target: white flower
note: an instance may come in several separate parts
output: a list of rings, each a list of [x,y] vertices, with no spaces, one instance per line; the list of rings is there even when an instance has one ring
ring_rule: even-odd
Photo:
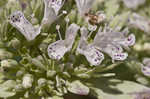
[[[63,6],[65,1],[64,2],[61,0],[44,0],[45,8],[44,13],[44,17],[42,23],[43,24],[47,24],[47,23],[51,24],[52,23],[57,19],[59,19],[57,18],[61,15],[58,15],[59,11],[62,7]],[[66,12],[64,13],[63,11],[63,14],[66,14]]]
[[[131,17],[129,19],[129,25],[133,27],[137,28],[147,33],[149,33],[150,31],[150,27],[149,29],[150,25],[150,19],[148,19],[144,17],[139,15],[140,14],[134,13],[133,13]]]
[[[105,26],[103,30],[102,30],[101,26],[98,31],[98,32],[95,37],[94,39],[93,46],[94,46],[99,50],[103,52],[108,54],[112,59],[113,61],[116,60],[125,60],[127,58],[128,54],[124,52],[123,53],[123,48],[128,48],[128,47],[133,45],[135,42],[135,36],[132,34],[131,34],[127,37],[126,37],[128,34],[128,29],[126,29],[120,32],[120,30],[121,29],[117,28],[113,30],[107,26]]]
[[[124,3],[126,7],[135,9],[139,6],[145,3],[146,0],[123,0]]]
[[[81,30],[81,38],[79,42],[78,49],[77,47],[77,52],[85,56],[88,61],[91,65],[95,65],[96,66],[100,64],[103,60],[104,59],[104,55],[98,50],[93,46],[90,44],[89,45],[87,41],[88,37],[88,32],[86,28],[84,27],[82,27]]]
[[[40,34],[41,27],[35,27],[25,18],[23,13],[21,11],[17,11],[13,13],[10,15],[10,21],[9,19],[10,24],[14,26],[16,28],[22,33],[20,34],[23,34],[25,38],[29,41],[33,40],[37,37],[36,36]]]
[[[73,23],[74,24],[72,24],[68,27],[66,31],[65,40],[62,40],[60,36],[60,40],[57,41],[49,45],[47,50],[48,52],[48,54],[50,58],[58,60],[62,58],[66,52],[70,51],[74,42],[77,32],[79,28],[79,26]]]

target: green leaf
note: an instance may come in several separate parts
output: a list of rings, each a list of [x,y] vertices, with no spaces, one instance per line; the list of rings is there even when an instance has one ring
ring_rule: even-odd
[[[149,88],[140,84],[130,81],[125,81],[124,79],[124,81],[116,79],[101,79],[94,81],[97,82],[93,85],[97,85],[95,87],[91,87],[92,91],[92,95],[96,96],[99,99],[134,99],[135,95],[133,94],[137,92],[142,92],[144,90],[149,90]]]
[[[45,99],[63,99],[63,97],[53,96],[54,97],[49,97]]]
[[[68,89],[69,91],[75,94],[82,95],[88,95],[90,90],[88,90],[90,89],[79,81],[77,80],[75,81],[73,81],[73,82],[69,84]]]
[[[13,54],[9,52],[4,49],[0,49],[0,60],[11,58],[13,57]]]
[[[0,0],[0,7],[5,6],[8,1],[9,0]]]
[[[3,98],[7,98],[15,95],[17,93],[13,92],[5,91],[1,89],[0,90],[0,97]]]
[[[15,95],[16,93],[12,91],[8,91],[8,90],[12,90],[16,85],[16,82],[12,80],[8,80],[6,81],[2,84],[0,86],[0,96],[1,98],[5,98],[10,97]]]
[[[97,99],[135,99],[133,97],[135,96],[127,95],[128,94],[121,95],[113,94],[109,94],[104,92],[100,89],[96,88],[92,88],[92,89],[96,94]]]
[[[6,81],[2,84],[0,84],[0,90],[9,90],[15,87],[16,86],[16,82],[12,80],[8,80]]]

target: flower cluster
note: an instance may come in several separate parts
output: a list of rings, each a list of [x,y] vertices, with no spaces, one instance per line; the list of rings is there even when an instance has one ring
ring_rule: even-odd
[[[112,61],[117,60],[124,60],[127,58],[128,54],[123,52],[123,48],[129,49],[129,45],[130,46],[134,45],[135,41],[135,37],[134,34],[130,34],[127,38],[128,32],[129,32],[127,28],[122,31],[120,31],[119,27],[117,27],[113,30],[114,29],[109,28],[109,26],[105,26],[103,30],[102,31],[102,27],[100,27],[94,39],[93,43],[89,44],[88,44],[87,40],[89,36],[88,34],[88,30],[84,27],[81,28],[81,38],[79,42],[79,44],[77,48],[77,52],[83,55],[84,55],[91,65],[100,65],[100,64],[104,58],[104,55],[101,53],[103,52],[108,54],[112,59]],[[58,60],[62,58],[66,52],[67,52],[71,49],[75,39],[76,34],[79,28],[80,27],[75,24],[71,24],[66,31],[66,35],[65,40],[59,40],[49,45],[48,49],[48,53],[50,58]]]
[[[115,29],[112,29],[105,25],[104,29],[102,31],[102,27],[100,27],[97,34],[96,35],[92,44],[88,44],[87,41],[88,37],[88,32],[85,27],[81,28],[81,39],[78,47],[77,52],[84,55],[87,59],[91,65],[100,65],[100,64],[104,58],[104,56],[100,51],[107,53],[112,59],[113,61],[116,60],[124,60],[126,59],[128,55],[127,53],[123,53],[123,51],[122,47],[127,48],[129,47],[127,46],[132,46],[135,42],[135,36],[132,34],[127,37],[126,37],[128,33],[128,30],[126,29],[120,32],[120,30],[117,26]],[[75,40],[76,35],[79,28],[79,26],[73,23],[66,29],[66,33],[65,40],[62,40],[62,37],[59,38],[61,39],[53,43],[48,46],[48,54],[50,58],[58,60],[62,58],[66,52],[70,51]],[[41,25],[37,31],[27,19],[26,19],[21,11],[16,11],[18,12],[14,12],[10,17],[10,23],[19,30],[25,36],[27,40],[31,40],[35,39],[36,36],[40,34]],[[58,13],[63,4],[62,1],[63,0],[44,0],[45,8],[43,20],[49,21],[50,20],[56,20],[53,18],[57,18]],[[79,1],[76,0],[78,10],[81,16],[85,17],[87,12],[89,12],[90,8],[87,9],[88,6],[93,2],[84,0],[82,1],[79,0]],[[60,36],[59,26],[56,27]],[[96,30],[96,28],[92,30]],[[99,15],[98,18],[100,15],[99,13]]]
[[[139,6],[144,4],[147,0],[121,0],[107,0],[109,1],[101,0],[35,0],[9,0],[6,4],[0,12],[0,79],[0,98],[5,98],[20,99],[24,98],[29,99],[66,99],[66,94],[72,93],[84,96],[89,95],[98,99],[121,99],[127,97],[126,99],[140,99],[149,98],[149,91],[140,91],[149,89],[145,85],[149,86],[150,68],[150,59],[148,58],[144,59],[142,66],[140,62],[141,57],[150,55],[147,49],[146,51],[142,48],[145,44],[149,45],[149,41],[148,37],[145,33],[149,34],[150,30],[149,28],[150,24],[149,18],[144,16],[144,11],[141,15],[136,9],[140,9]],[[140,47],[139,53],[135,48]],[[16,8],[11,5],[16,4]],[[130,94],[130,93],[140,92],[135,94]],[[130,72],[121,72],[125,70]],[[117,94],[113,95],[115,91]],[[111,76],[116,76],[115,78]]]

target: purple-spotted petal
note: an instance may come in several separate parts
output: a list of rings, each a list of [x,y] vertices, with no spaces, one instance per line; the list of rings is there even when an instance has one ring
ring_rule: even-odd
[[[150,65],[150,58],[144,58],[143,63],[145,65]]]
[[[134,34],[130,34],[126,40],[128,46],[131,46],[135,44],[135,35]]]
[[[126,53],[115,53],[114,55],[113,53],[112,59],[115,60],[125,60],[127,58],[128,54]]]
[[[150,66],[143,66],[142,69],[142,71],[145,76],[149,76],[150,78]]]
[[[24,35],[25,38],[29,41],[34,40],[37,36],[38,35],[40,34],[41,28],[42,27],[36,27],[31,24],[25,17],[23,13],[24,12],[18,11],[15,12],[10,15],[10,21],[9,19],[10,24],[16,28],[20,31],[22,35]]]

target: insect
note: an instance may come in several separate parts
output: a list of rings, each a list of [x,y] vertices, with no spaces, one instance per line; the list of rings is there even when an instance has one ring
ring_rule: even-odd
[[[91,65],[95,65],[96,66],[100,64],[101,64],[102,60],[103,62],[104,56],[99,50],[98,50],[93,46],[90,44],[88,44],[87,40],[88,36],[88,32],[86,28],[84,27],[82,27],[81,30],[81,38],[79,42],[78,49],[77,47],[77,52],[85,56],[88,61]]]
[[[49,45],[47,50],[48,52],[48,56],[53,59],[58,60],[59,60],[63,57],[66,52],[70,51],[74,42],[77,32],[79,28],[79,26],[73,23],[66,29],[66,33],[65,38],[63,41],[61,37],[59,38],[61,39]],[[58,32],[60,33],[59,30]]]
[[[95,25],[101,22],[105,19],[105,15],[100,11],[99,11],[95,14],[93,14],[89,13],[90,9],[91,9],[92,5],[93,4],[95,0],[75,0],[77,5],[78,11],[81,17],[82,17],[89,23],[93,25]]]
[[[101,22],[106,18],[104,14],[102,13],[101,13],[97,14],[99,13],[95,14],[85,13],[85,17],[88,23],[92,24],[93,25],[99,24]]]
[[[34,40],[36,36],[40,34],[41,27],[40,26],[36,27],[35,27],[25,18],[23,13],[21,11],[17,11],[13,13],[10,15],[9,21],[11,25],[18,29],[21,33],[22,34],[23,34],[25,38],[29,41]]]

